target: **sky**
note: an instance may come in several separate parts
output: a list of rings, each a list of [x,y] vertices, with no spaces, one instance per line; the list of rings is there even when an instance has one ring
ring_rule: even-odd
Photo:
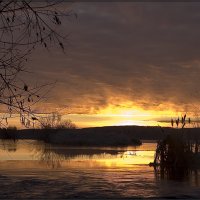
[[[32,70],[32,74],[27,74],[24,78],[30,81],[35,81],[41,84],[56,81],[46,100],[37,106],[36,112],[42,113],[58,111],[63,114],[66,119],[71,119],[80,127],[85,127],[115,125],[157,125],[172,118],[186,113],[192,116],[198,114],[200,94],[199,88],[200,82],[200,3],[161,3],[151,2],[147,3],[131,2],[105,2],[101,3],[83,2],[79,1],[72,4],[64,4],[63,9],[67,11],[72,10],[77,14],[77,18],[73,17],[63,18],[60,31],[68,36],[64,44],[66,49],[64,54],[57,45],[48,51],[41,47],[37,48],[31,55],[27,64],[27,68]]]

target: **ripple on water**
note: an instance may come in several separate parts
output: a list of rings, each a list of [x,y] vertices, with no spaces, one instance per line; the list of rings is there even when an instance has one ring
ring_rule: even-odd
[[[26,199],[31,198],[39,199],[56,198],[121,198],[148,197],[183,198],[196,198],[200,196],[199,184],[200,178],[198,172],[191,175],[189,179],[180,181],[172,180],[162,180],[155,175],[154,170],[147,165],[149,160],[153,160],[153,155],[155,144],[145,144],[136,150],[136,155],[132,153],[126,153],[134,150],[134,147],[119,149],[114,150],[113,148],[101,149],[93,148],[93,150],[84,150],[88,155],[81,154],[82,149],[76,149],[75,153],[71,153],[75,147],[71,148],[45,146],[44,144],[37,144],[29,141],[28,145],[19,142],[16,147],[16,151],[10,153],[5,150],[0,150],[1,157],[0,166],[0,198],[22,198]],[[125,157],[121,156],[124,152]],[[105,150],[109,150],[108,154]],[[110,153],[112,149],[112,155]]]

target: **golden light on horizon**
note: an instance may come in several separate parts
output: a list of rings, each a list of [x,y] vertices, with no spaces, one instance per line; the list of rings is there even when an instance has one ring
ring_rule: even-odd
[[[111,104],[111,103],[107,106],[101,109],[101,108],[97,111],[99,112],[90,113],[86,113],[80,114],[76,113],[68,114],[63,114],[62,120],[69,119],[76,124],[78,128],[91,127],[114,126],[127,126],[131,125],[142,126],[171,126],[170,122],[161,122],[163,120],[169,119],[167,120],[169,121],[173,117],[181,116],[182,113],[179,112],[179,113],[169,108],[168,110],[151,110],[153,109],[146,110],[138,106],[136,106],[130,101],[121,101],[123,102],[119,102],[117,106],[115,104]],[[18,127],[16,128],[22,128],[16,115],[15,118],[9,119],[9,125],[13,126],[13,125]],[[72,110],[73,112],[73,107]],[[38,114],[41,115],[43,114]]]
[[[171,117],[180,115],[181,114],[176,112],[170,109],[168,110],[145,110],[139,107],[133,105],[133,103],[129,101],[125,101],[123,102],[117,106],[113,104],[109,104],[107,107],[100,109],[97,113],[87,114],[74,114],[66,115],[65,117],[70,119],[77,124],[80,128],[85,127],[111,126],[124,126],[128,125],[147,126],[156,126],[160,125],[165,126],[171,126],[170,123],[163,123],[165,122],[160,123],[159,120],[165,118],[171,119]]]
[[[148,126],[156,126],[159,124],[157,120],[154,119],[158,119],[161,117],[171,117],[176,115],[175,111],[169,110],[162,111],[158,110],[145,110],[139,107],[132,105],[134,103],[130,102],[125,102],[121,105],[123,106],[118,106],[110,105],[104,109],[100,110],[98,114],[95,115],[103,117],[108,117],[110,122],[110,125],[114,125],[118,126],[122,125],[123,126],[129,125]]]

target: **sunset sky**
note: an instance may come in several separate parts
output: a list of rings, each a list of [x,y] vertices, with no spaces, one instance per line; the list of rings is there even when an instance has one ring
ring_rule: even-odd
[[[69,34],[65,44],[66,50],[65,54],[56,46],[47,51],[42,47],[35,50],[28,61],[27,66],[33,73],[25,75],[25,79],[42,84],[57,81],[45,102],[37,106],[37,112],[44,113],[57,110],[73,121],[80,127],[102,126],[113,125],[157,125],[162,121],[168,120],[186,112],[190,115],[199,108],[200,94],[199,90],[200,80],[200,3],[171,3],[107,2],[102,3],[82,2],[76,2],[72,4],[66,4],[62,7],[67,10],[72,10],[78,15],[77,20],[74,16],[63,19],[61,32]]]

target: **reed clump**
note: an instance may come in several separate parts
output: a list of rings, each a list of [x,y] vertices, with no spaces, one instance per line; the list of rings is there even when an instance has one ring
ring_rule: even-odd
[[[179,172],[186,173],[188,170],[200,168],[200,142],[198,138],[194,138],[188,137],[188,133],[187,135],[184,128],[186,124],[187,123],[191,123],[191,119],[186,120],[186,115],[184,115],[180,121],[179,118],[175,120],[178,129],[179,124],[181,125],[181,130],[177,129],[177,133],[170,134],[166,134],[166,136],[163,140],[159,140],[157,143],[157,147],[155,155],[154,162],[149,164],[151,165],[149,166],[153,166],[158,170],[160,170],[161,174],[166,174],[181,173]],[[173,122],[172,125],[173,127]]]

